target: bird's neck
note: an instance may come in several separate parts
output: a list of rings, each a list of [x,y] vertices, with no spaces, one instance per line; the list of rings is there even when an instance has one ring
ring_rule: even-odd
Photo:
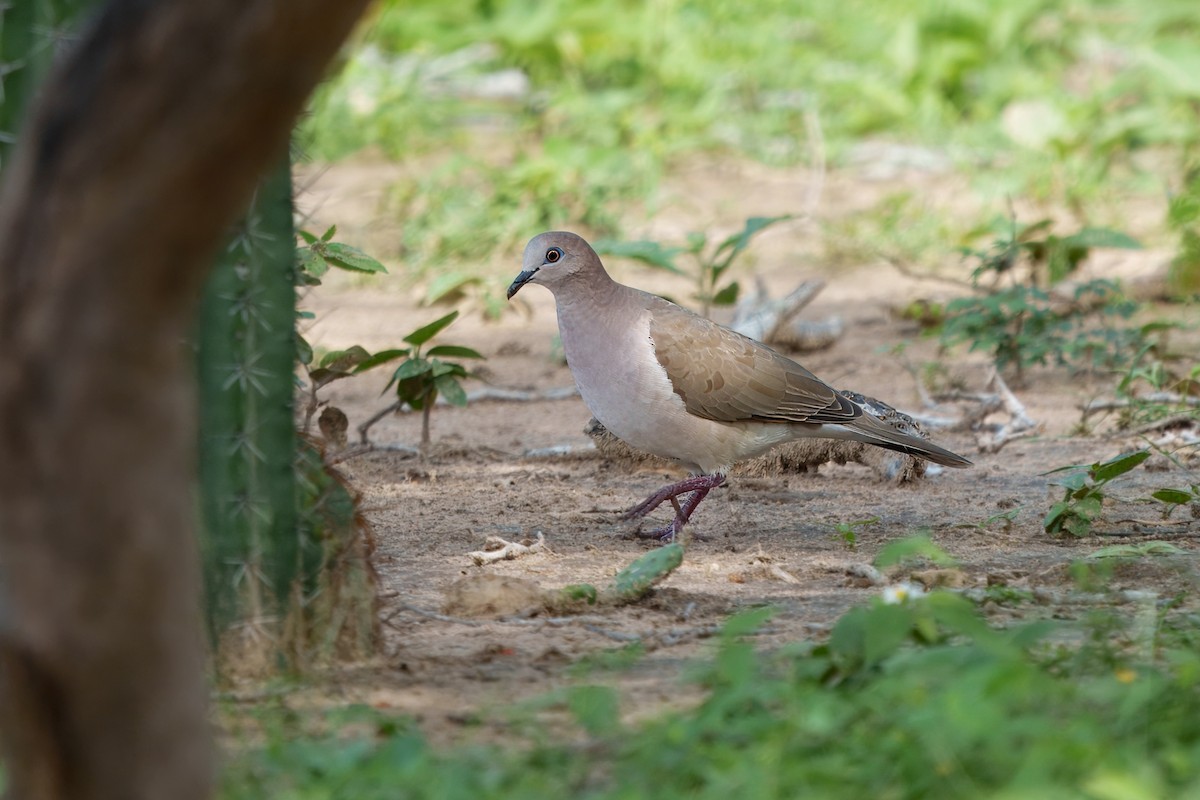
[[[573,316],[577,315],[588,317],[602,315],[633,290],[616,282],[605,272],[586,277],[586,281],[576,281],[571,284],[568,291],[556,292],[556,303],[561,313],[566,310]]]
[[[566,356],[573,367],[585,361],[597,341],[610,341],[612,336],[621,337],[626,335],[635,315],[637,291],[618,283],[604,275],[585,286],[573,285],[572,291],[557,293],[556,302],[561,339]]]

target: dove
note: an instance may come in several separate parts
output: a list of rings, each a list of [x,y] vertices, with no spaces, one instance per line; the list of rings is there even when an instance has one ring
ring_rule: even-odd
[[[657,296],[613,281],[589,243],[574,233],[553,230],[534,237],[525,248],[521,270],[506,291],[509,300],[527,284],[541,284],[554,295],[563,350],[582,399],[595,418],[629,446],[678,462],[693,474],[663,488],[625,512],[627,517],[641,518],[669,500],[675,511],[673,522],[646,535],[665,541],[675,541],[709,491],[724,484],[731,467],[783,443],[806,437],[853,440],[913,455],[949,467],[968,467],[972,462],[923,438],[890,426],[795,362],[771,348]]]

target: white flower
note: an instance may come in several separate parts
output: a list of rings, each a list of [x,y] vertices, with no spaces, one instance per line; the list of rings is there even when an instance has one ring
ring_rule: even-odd
[[[881,596],[883,603],[891,605],[900,604],[923,597],[928,593],[921,585],[916,583],[906,581],[888,586],[883,591]]]

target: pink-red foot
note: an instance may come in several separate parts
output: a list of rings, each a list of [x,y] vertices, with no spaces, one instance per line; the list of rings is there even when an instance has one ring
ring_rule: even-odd
[[[621,517],[627,519],[643,517],[665,502],[681,495],[701,490],[708,491],[724,483],[725,475],[715,474],[713,475],[693,476],[663,488],[629,509]]]
[[[624,518],[644,516],[666,501],[670,501],[675,511],[674,519],[668,525],[646,532],[638,532],[638,538],[656,539],[664,543],[675,541],[697,507],[710,491],[724,483],[725,475],[716,474],[692,477],[663,488],[625,513]],[[686,493],[688,497],[680,504],[676,498]]]

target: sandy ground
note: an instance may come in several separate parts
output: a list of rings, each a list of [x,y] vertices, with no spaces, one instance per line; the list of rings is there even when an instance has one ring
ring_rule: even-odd
[[[645,713],[688,697],[679,680],[688,662],[708,650],[712,629],[737,610],[768,604],[778,611],[761,641],[764,647],[821,636],[840,614],[883,590],[857,574],[886,544],[922,531],[960,563],[950,582],[971,590],[1001,583],[1037,591],[1038,600],[1013,606],[991,603],[985,609],[999,623],[1030,615],[1074,616],[1082,611],[1066,601],[1073,587],[1066,565],[1113,543],[1169,540],[1186,554],[1142,559],[1118,568],[1112,587],[1194,595],[1200,521],[1182,515],[1164,525],[1154,508],[1134,502],[1158,488],[1196,481],[1196,463],[1190,474],[1156,457],[1156,471],[1138,470],[1116,486],[1099,535],[1083,540],[1053,538],[1042,532],[1042,517],[1060,492],[1043,473],[1058,466],[1104,459],[1140,445],[1136,440],[1106,435],[1103,424],[1089,436],[1075,436],[1080,404],[1111,392],[1112,379],[1073,377],[1062,371],[1037,370],[1017,393],[1042,431],[990,453],[978,452],[976,433],[933,431],[934,440],[975,460],[970,470],[931,470],[924,479],[896,486],[862,465],[825,465],[815,472],[734,478],[701,505],[692,528],[706,538],[688,542],[685,563],[644,601],[565,620],[525,614],[503,619],[467,619],[445,613],[447,591],[458,581],[483,575],[522,578],[549,589],[585,582],[601,585],[652,545],[632,538],[618,513],[682,473],[668,468],[607,460],[594,451],[582,430],[591,416],[577,396],[551,401],[478,401],[465,408],[438,407],[433,417],[433,448],[425,455],[387,448],[346,459],[340,466],[359,492],[375,532],[387,641],[382,660],[346,677],[345,692],[358,700],[413,713],[436,740],[455,741],[479,713],[569,683],[580,661],[638,640],[648,652],[632,669],[587,677],[621,686],[629,714]],[[947,295],[947,287],[905,277],[882,263],[819,269],[812,224],[798,223],[764,234],[748,265],[778,295],[813,274],[826,278],[828,287],[804,313],[811,319],[840,316],[848,332],[829,349],[797,357],[832,385],[871,394],[911,413],[956,419],[966,406],[924,407],[906,363],[938,361],[971,392],[984,390],[987,363],[960,351],[944,356],[891,310],[909,298]],[[570,372],[554,355],[555,321],[550,293],[533,285],[522,292],[531,312],[487,324],[476,313],[462,317],[442,339],[475,347],[487,356],[482,372],[492,387],[538,391],[572,386]],[[422,288],[385,278],[378,281],[335,280],[308,295],[304,305],[318,316],[307,336],[316,346],[384,348],[445,311],[417,306]],[[754,213],[778,213],[804,194],[803,174],[732,168],[715,179],[684,174],[673,189],[678,199],[644,232],[671,238],[693,218],[739,220]],[[308,200],[352,238],[379,227],[346,225],[344,219],[371,219],[389,172],[351,165],[320,172],[309,184]],[[382,371],[331,385],[323,396],[346,412],[353,428],[390,401],[380,393],[388,376]],[[480,567],[467,556],[492,535],[515,541],[540,534],[552,551]],[[404,414],[385,418],[370,431],[373,443],[410,449],[420,437],[419,416]],[[829,177],[825,213],[852,214],[864,204],[852,174]],[[630,265],[613,265],[617,278],[648,289],[686,294],[684,287]],[[484,268],[500,293],[518,268],[516,257]],[[851,546],[834,526],[867,519]],[[908,579],[912,569],[887,575],[888,583]],[[942,178],[935,190],[953,191],[953,178]],[[903,359],[891,349],[907,341]]]

